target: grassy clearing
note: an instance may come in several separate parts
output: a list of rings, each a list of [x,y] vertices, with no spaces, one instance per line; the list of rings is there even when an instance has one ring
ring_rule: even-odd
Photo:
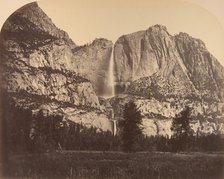
[[[223,178],[224,174],[224,153],[181,153],[177,154],[171,153],[148,152],[132,153],[128,154],[120,152],[87,152],[65,151],[67,152],[55,153],[51,153],[27,155],[18,155],[10,156],[8,166],[9,164],[7,177],[12,178],[56,178],[93,179],[97,178],[102,179],[108,178],[115,179],[127,179],[134,178],[138,179],[151,178],[192,178],[190,179],[197,178]]]

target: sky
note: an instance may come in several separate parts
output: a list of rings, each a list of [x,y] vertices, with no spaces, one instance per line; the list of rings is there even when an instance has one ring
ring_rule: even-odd
[[[145,30],[151,26],[157,24],[166,25],[168,32],[172,35],[177,34],[180,32],[185,32],[194,37],[204,41],[209,51],[224,65],[224,10],[224,0],[39,0],[38,4],[53,21],[58,27],[66,31],[72,39],[78,46],[92,41],[96,38],[104,37],[114,42],[122,35],[134,32],[141,30]],[[10,14],[12,14],[15,10],[31,1],[32,0],[0,0],[0,28]]]

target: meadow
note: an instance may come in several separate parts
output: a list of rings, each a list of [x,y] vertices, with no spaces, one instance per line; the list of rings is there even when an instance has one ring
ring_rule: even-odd
[[[63,151],[61,152],[43,153],[39,154],[13,155],[10,156],[8,162],[7,170],[5,174],[5,178],[55,178],[53,179],[62,178],[87,179],[125,179],[172,178],[182,179],[183,178],[189,178],[193,179],[195,178],[206,179],[215,178],[219,179],[224,178],[224,153],[201,153],[197,152],[191,153],[180,153],[158,152],[146,152],[128,153],[108,151],[107,152],[95,151],[90,152],[88,151]]]

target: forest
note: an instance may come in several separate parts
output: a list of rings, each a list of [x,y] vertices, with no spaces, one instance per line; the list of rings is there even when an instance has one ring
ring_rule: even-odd
[[[63,117],[59,115],[46,116],[41,110],[36,114],[32,114],[31,110],[16,106],[16,104],[11,100],[5,100],[4,103],[3,117],[4,121],[4,135],[5,151],[13,153],[33,153],[50,152],[60,150],[69,150],[102,151],[122,151],[123,149],[122,126],[122,122],[118,123],[118,128],[120,128],[120,132],[115,136],[110,132],[101,131],[93,127],[89,128],[85,127],[83,124],[79,124],[63,119]],[[205,152],[208,151],[224,151],[224,139],[220,134],[198,135],[190,134],[185,138],[178,139],[178,135],[172,135],[171,137],[165,136],[146,136],[142,134],[135,138],[135,151],[160,151],[164,152],[199,151]],[[175,117],[173,122],[175,124]],[[134,138],[133,134],[131,138]]]

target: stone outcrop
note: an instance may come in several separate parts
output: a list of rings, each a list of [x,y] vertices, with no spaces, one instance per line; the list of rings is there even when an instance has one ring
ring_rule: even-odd
[[[89,106],[84,105],[78,106],[74,104],[62,101],[51,99],[46,96],[35,95],[22,91],[24,92],[10,93],[10,96],[14,102],[16,106],[31,109],[34,115],[35,114],[36,114],[41,110],[45,116],[58,115],[63,116],[63,121],[70,121],[81,124],[87,127],[96,127],[99,132],[102,131],[109,131],[113,132],[113,122],[109,119],[107,114],[102,110],[98,110],[87,107]]]

